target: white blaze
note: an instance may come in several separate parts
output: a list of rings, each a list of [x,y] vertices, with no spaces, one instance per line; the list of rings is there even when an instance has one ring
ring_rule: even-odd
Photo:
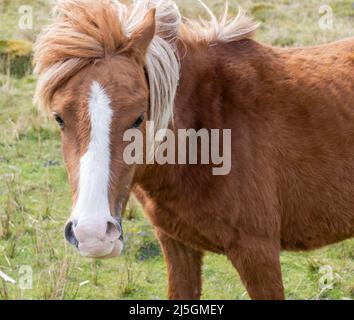
[[[73,213],[72,217],[80,223],[84,222],[94,228],[101,226],[106,227],[106,224],[101,224],[98,222],[110,220],[111,216],[110,212],[108,194],[110,178],[110,131],[113,113],[111,107],[111,102],[104,89],[98,82],[93,82],[90,93],[88,109],[91,127],[90,136],[90,141],[87,151],[80,160],[79,184],[77,201]]]

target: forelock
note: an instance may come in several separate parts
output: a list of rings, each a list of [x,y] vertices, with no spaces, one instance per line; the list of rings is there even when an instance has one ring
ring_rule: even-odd
[[[54,10],[55,19],[53,24],[46,28],[38,38],[34,48],[34,57],[35,73],[39,78],[35,99],[42,104],[48,106],[52,98],[55,91],[66,81],[85,66],[94,61],[116,53],[125,46],[128,40],[124,33],[123,28],[117,16],[117,8],[112,1],[106,0],[97,1],[95,0],[59,0]]]

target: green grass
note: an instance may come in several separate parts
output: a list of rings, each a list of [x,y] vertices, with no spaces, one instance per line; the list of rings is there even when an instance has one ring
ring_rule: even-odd
[[[17,285],[0,281],[0,299],[166,299],[166,271],[162,256],[150,226],[144,217],[139,207],[124,222],[126,237],[126,247],[123,256],[113,260],[96,262],[82,258],[63,240],[62,229],[70,211],[70,190],[62,160],[58,130],[31,102],[36,80],[30,74],[20,78],[7,74],[0,74],[0,270],[18,281],[20,277],[21,266],[30,265],[33,271],[33,289],[21,291]],[[292,1],[288,0],[255,1],[243,0],[237,2],[262,23],[256,39],[269,44],[285,45],[302,45],[317,44],[342,38],[353,34],[353,14],[352,1],[327,1],[333,6],[335,17],[334,30],[321,30],[318,26],[319,12],[319,0]],[[350,240],[312,253],[284,253],[281,258],[287,297],[291,299],[354,299],[354,241]],[[205,258],[203,299],[249,299],[237,274],[225,257],[209,254]],[[32,41],[45,22],[49,19],[48,8],[51,1],[26,0],[26,4],[34,4],[34,29],[25,31],[17,28],[19,0],[0,0],[0,39],[19,39]],[[183,13],[189,17],[203,16],[203,11],[190,0],[179,0],[179,4]],[[217,13],[222,11],[223,1],[206,1]],[[236,13],[237,7],[236,1],[230,0],[231,10]],[[333,271],[326,274],[322,272],[326,268]]]

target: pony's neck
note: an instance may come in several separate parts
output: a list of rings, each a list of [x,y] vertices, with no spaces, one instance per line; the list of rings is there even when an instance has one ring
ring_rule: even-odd
[[[222,128],[221,119],[217,113],[221,111],[218,109],[219,103],[222,92],[222,84],[217,81],[218,75],[220,71],[218,67],[221,61],[217,54],[214,54],[219,50],[217,46],[210,48],[205,42],[198,45],[187,45],[181,42],[177,46],[181,64],[180,79],[174,104],[173,123],[171,122],[169,128],[173,130],[177,138],[177,129],[192,129],[199,130],[203,128]],[[136,183],[142,185],[144,189],[160,188],[169,186],[172,188],[176,183],[175,179],[180,176],[188,170],[189,165],[157,165],[159,164],[147,165],[138,165],[138,167],[135,179]],[[176,151],[176,159],[178,158]],[[163,182],[160,177],[163,177]]]

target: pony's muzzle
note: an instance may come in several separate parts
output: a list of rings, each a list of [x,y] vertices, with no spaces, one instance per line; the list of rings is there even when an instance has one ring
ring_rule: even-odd
[[[86,257],[99,259],[116,257],[120,254],[123,248],[123,236],[121,224],[120,222],[112,218],[107,221],[93,222],[85,221],[68,221],[65,227],[65,238],[70,244],[76,247],[81,255]]]

